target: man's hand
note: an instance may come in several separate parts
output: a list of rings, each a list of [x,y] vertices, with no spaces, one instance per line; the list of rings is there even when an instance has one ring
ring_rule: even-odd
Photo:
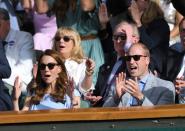
[[[121,74],[120,72],[116,78],[116,93],[119,99],[125,92],[125,88],[126,84],[125,86],[126,73],[121,72]]]
[[[135,78],[135,80],[130,79],[126,80],[125,84],[126,82],[125,88],[126,92],[130,93],[132,96],[139,100],[143,99],[143,94],[140,90],[137,80],[137,78]]]

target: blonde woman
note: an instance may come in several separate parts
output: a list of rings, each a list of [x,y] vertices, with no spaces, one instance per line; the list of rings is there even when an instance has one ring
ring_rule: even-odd
[[[53,50],[55,50],[59,52],[65,64],[68,74],[74,82],[76,88],[78,89],[82,96],[82,99],[94,89],[94,84],[93,86],[92,80],[93,76],[92,76],[94,71],[95,65],[94,61],[91,59],[85,58],[81,45],[81,40],[80,36],[77,31],[69,27],[63,27],[59,28],[55,35],[54,40]],[[86,104],[82,106],[84,107],[88,107],[89,105],[89,103],[84,103]]]

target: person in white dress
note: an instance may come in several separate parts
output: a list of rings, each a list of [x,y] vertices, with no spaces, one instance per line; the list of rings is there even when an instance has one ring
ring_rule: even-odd
[[[86,95],[89,95],[94,89],[94,84],[92,81],[93,76],[92,76],[94,72],[95,64],[93,60],[88,58],[85,58],[81,45],[81,39],[79,33],[73,29],[69,27],[63,27],[59,28],[56,34],[55,34],[53,46],[53,50],[60,52],[61,56],[65,63],[66,68],[69,75],[74,82],[76,89],[78,89],[81,94],[81,102],[82,102],[81,107],[89,107],[89,102],[87,101],[83,101],[85,99]],[[80,106],[80,101],[78,101],[78,105]]]

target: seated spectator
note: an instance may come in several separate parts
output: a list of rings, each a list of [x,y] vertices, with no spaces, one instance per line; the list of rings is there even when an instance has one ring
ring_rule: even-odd
[[[117,106],[121,107],[128,106],[151,106],[155,105],[172,104],[175,102],[175,88],[172,82],[163,80],[155,76],[150,72],[148,68],[150,61],[150,54],[148,49],[144,44],[138,43],[137,44],[133,44],[130,48],[126,56],[125,57],[127,67],[130,77],[126,77],[126,74],[122,73],[120,73],[116,79],[114,91],[117,93],[113,93],[109,94],[109,98],[106,101],[103,106],[106,107]]]
[[[131,13],[133,18],[137,24],[140,35],[140,41],[147,46],[148,49],[150,50],[151,56],[150,68],[152,72],[157,72],[158,76],[162,78],[165,76],[166,65],[167,57],[167,50],[169,46],[169,42],[170,30],[168,25],[164,18],[164,16],[163,12],[157,3],[151,0],[139,0],[135,1],[132,1],[130,8]]]
[[[26,92],[26,88],[29,82],[31,81],[32,77],[32,71],[33,65],[35,58],[35,53],[33,50],[33,40],[31,34],[30,34],[26,32],[15,30],[11,28],[10,27],[10,21],[8,11],[7,11],[4,9],[0,8],[0,22],[1,26],[0,31],[0,40],[3,41],[5,52],[12,71],[10,78],[6,79],[3,79],[5,86],[7,86],[9,90],[12,90],[16,76],[18,76],[21,78],[22,82],[22,92],[25,96]]]
[[[57,52],[48,49],[43,53],[38,62],[38,69],[36,79],[34,83],[33,81],[33,84],[28,90],[30,96],[27,96],[25,104],[23,108],[24,111],[29,110],[35,110],[56,109],[62,109],[71,108],[71,100],[72,96],[71,89],[69,89],[69,83],[65,66],[60,56]],[[19,77],[16,78],[14,89],[13,92],[13,97],[14,109],[15,111],[19,111],[19,109],[18,102],[21,91],[21,85]]]
[[[9,77],[11,73],[11,69],[10,67],[3,48],[3,44],[1,41],[0,46],[0,55],[1,53],[0,58],[0,111],[5,111],[14,109],[13,108],[13,104],[7,88],[4,85],[2,80],[4,77],[4,79]]]
[[[64,28],[59,28],[55,36],[54,40],[54,44],[53,49],[59,52],[60,53],[62,58],[65,63],[65,66],[69,75],[74,81],[75,87],[79,90],[82,95],[82,97],[85,97],[88,92],[92,90],[94,90],[94,85],[92,82],[93,74],[95,66],[95,64],[93,60],[88,58],[85,58],[83,51],[81,47],[81,40],[80,36],[74,29],[67,27],[62,27]],[[82,101],[82,107],[89,107],[89,106],[88,102]]]
[[[185,79],[184,81],[185,75],[185,56],[184,58],[185,52],[185,18],[183,18],[180,23],[179,25],[179,29],[181,41],[180,43],[177,43],[170,47],[169,52],[168,50],[168,55],[167,72],[167,79],[174,82],[176,88],[176,92],[178,97],[176,97],[176,103],[185,103]]]
[[[104,102],[105,102],[113,84],[115,80],[115,76],[119,73],[124,70],[126,70],[126,66],[125,62],[122,58],[128,50],[132,44],[137,43],[139,40],[139,34],[137,28],[137,26],[133,23],[129,23],[126,21],[121,21],[115,28],[113,34],[113,41],[115,52],[109,54],[112,54],[108,61],[103,65],[100,67],[100,71],[98,76],[98,80],[95,87],[94,95],[91,99],[94,106],[102,106]],[[102,97],[101,99],[99,98]]]

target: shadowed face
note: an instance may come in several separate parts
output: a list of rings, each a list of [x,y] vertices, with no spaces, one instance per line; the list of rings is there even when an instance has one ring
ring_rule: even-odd
[[[80,0],[81,8],[82,10],[86,12],[87,11],[92,11],[95,7],[95,0]]]
[[[5,40],[6,36],[7,36],[10,29],[10,23],[7,19],[7,21],[0,18],[0,38],[1,40]]]
[[[150,0],[137,0],[136,2],[140,11],[144,11],[148,6]]]

